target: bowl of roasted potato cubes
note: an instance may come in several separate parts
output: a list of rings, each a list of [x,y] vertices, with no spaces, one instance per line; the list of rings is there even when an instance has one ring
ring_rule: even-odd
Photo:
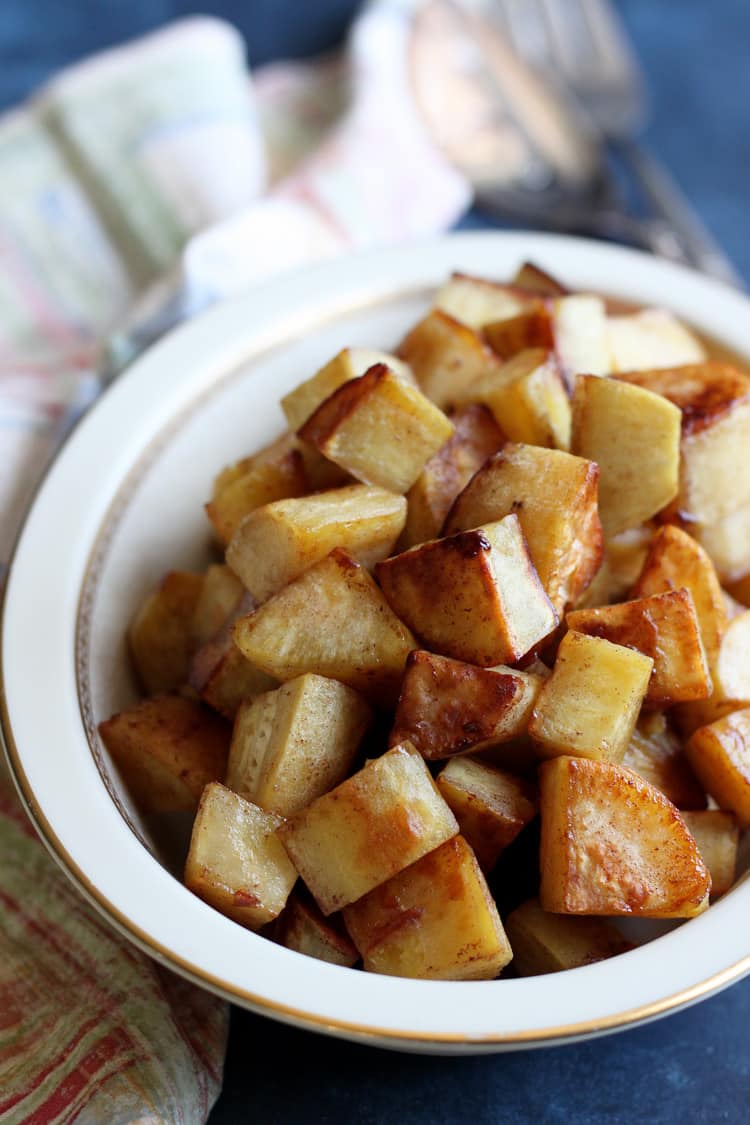
[[[112,923],[161,961],[236,1002],[305,1027],[392,1046],[447,1052],[495,1050],[570,1040],[648,1020],[706,995],[750,970],[746,830],[750,823],[750,312],[747,297],[676,266],[628,250],[563,237],[493,233],[458,236],[344,260],[270,282],[182,327],[136,362],[80,424],[45,480],[23,528],[8,579],[3,624],[4,733],[11,769],[37,828],[64,868]]]

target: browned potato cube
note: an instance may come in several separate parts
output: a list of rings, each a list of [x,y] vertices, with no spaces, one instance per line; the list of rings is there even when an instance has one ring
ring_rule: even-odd
[[[243,476],[254,467],[264,464],[278,464],[292,451],[298,448],[298,443],[294,434],[287,431],[256,452],[224,467],[216,476],[213,484],[212,499],[216,499],[219,494],[232,483]]]
[[[352,968],[359,960],[359,953],[346,931],[340,914],[325,918],[309,894],[301,886],[292,892],[282,913],[278,919],[274,931],[274,939],[280,944],[299,953],[334,964]]]
[[[404,497],[377,487],[355,484],[300,499],[283,500],[259,508],[243,521],[230,542],[226,555],[227,562],[256,600],[262,603],[339,546],[344,548],[369,568],[391,552],[404,526],[407,504]]]
[[[346,925],[363,958],[365,971],[394,976],[444,980],[493,980],[511,959],[512,952],[495,905],[476,859],[466,841],[458,835],[344,910]]]
[[[455,272],[438,291],[435,298],[435,309],[474,329],[481,329],[488,323],[517,315],[538,299],[521,288],[503,283]]]
[[[706,700],[681,704],[674,711],[680,730],[687,736],[699,727],[710,724],[731,712],[750,705],[750,611],[743,611],[729,620],[720,643],[718,656],[711,668],[713,692]]]
[[[620,374],[618,378],[663,396],[680,408],[682,421],[680,487],[674,504],[680,515],[699,525],[715,524],[733,512],[750,504],[750,474],[737,473],[737,466],[744,462],[750,441],[750,379],[743,373],[728,364],[712,361],[695,365]]]
[[[249,594],[244,593],[230,614],[221,630],[197,650],[192,660],[189,683],[207,704],[228,718],[233,720],[241,703],[277,686],[278,681],[256,667],[235,646],[232,634],[233,623],[239,617],[252,611],[256,605]]]
[[[555,358],[551,352],[536,347],[520,352],[498,369],[478,379],[470,385],[463,397],[463,401],[482,403],[487,406],[512,441],[566,450],[570,447],[571,424],[571,409],[568,393]]]
[[[291,431],[297,431],[326,399],[345,383],[363,375],[372,367],[379,364],[387,366],[393,373],[409,382],[414,383],[414,376],[407,364],[395,356],[369,348],[345,348],[340,352],[313,376],[282,397],[281,403]]]
[[[511,513],[516,513],[527,542],[530,556],[550,600],[558,613],[577,600],[592,580],[600,564],[602,552],[602,534],[597,509],[598,468],[593,463],[560,451],[519,444],[509,444],[485,463],[457,498],[446,521],[444,534],[450,534],[501,519]]]
[[[216,490],[212,500],[205,505],[206,513],[221,544],[227,544],[244,518],[262,505],[287,498],[305,495],[311,487],[302,454],[299,449],[291,448],[279,454],[277,458],[267,460],[262,457],[245,459],[246,470],[232,479],[224,478],[224,484]]]
[[[665,796],[632,771],[610,762],[563,756],[540,766],[541,836],[540,855],[541,871],[540,903],[545,910],[557,913],[659,917],[691,917],[706,908],[711,882],[709,872],[681,816]]]
[[[733,581],[727,586],[728,591],[732,597],[742,605],[746,607],[750,607],[750,572],[740,578]]]
[[[562,971],[601,961],[629,950],[632,946],[612,923],[603,919],[550,913],[542,909],[538,899],[531,899],[522,904],[505,919],[505,926],[513,951],[513,967],[520,976],[530,976]]]
[[[452,423],[426,396],[381,364],[369,369],[362,377],[347,382],[322,403],[299,431],[300,438],[311,443],[318,451],[366,484],[376,485],[397,493],[405,493],[414,483],[428,460],[453,433]]]
[[[278,681],[255,666],[236,648],[230,632],[216,641],[209,642],[196,653],[191,670],[190,683],[205,703],[230,720],[234,719],[241,704],[277,686]]]
[[[534,787],[525,781],[482,761],[468,756],[450,760],[437,777],[438,788],[456,817],[462,835],[472,848],[483,871],[491,871],[501,853],[536,815],[537,803]]]
[[[750,609],[735,616],[728,622],[721,641],[718,659],[715,665],[714,682],[714,695],[724,699],[731,699],[750,703]]]
[[[605,535],[612,536],[634,527],[651,518],[677,496],[679,485],[680,453],[680,412],[676,407],[658,394],[614,379],[602,379],[582,374],[576,381],[573,399],[571,451],[599,464],[599,512]]]
[[[382,593],[365,569],[338,547],[250,615],[239,620],[234,627],[234,639],[239,649],[251,663],[277,679],[287,681],[308,671],[339,680],[379,701],[395,701],[408,653],[417,646],[414,637],[393,612]]]
[[[438,537],[452,503],[474,474],[489,456],[499,450],[505,442],[505,437],[487,408],[478,403],[463,408],[450,417],[455,427],[452,436],[429,460],[407,495],[408,506],[406,523],[401,542],[404,548]]]
[[[653,669],[645,701],[650,707],[658,708],[690,700],[707,698],[711,693],[712,685],[692,597],[688,589],[683,588],[614,605],[579,610],[568,614],[566,620],[568,627],[576,632],[606,639],[616,644],[637,650],[653,660]]]
[[[287,816],[297,811],[342,781],[351,769],[361,740],[372,718],[371,708],[354,690],[336,681],[312,674],[307,674],[241,705],[235,721],[226,778],[227,786],[263,809]]]
[[[492,747],[520,736],[525,732],[542,681],[540,676],[505,668],[483,668],[420,650],[411,653],[408,659],[397,710],[390,736],[390,746],[405,741],[411,742],[427,760],[436,760]]]
[[[191,625],[191,636],[193,645],[196,649],[216,636],[239,605],[244,593],[243,585],[229,567],[222,564],[215,564],[207,568],[201,590],[194,609]]]
[[[130,651],[138,678],[145,692],[151,694],[175,690],[187,680],[192,648],[192,620],[203,586],[203,575],[179,571],[171,571],[165,575],[157,589],[149,595],[138,610],[129,630]]]
[[[280,827],[279,834],[296,867],[326,916],[358,899],[459,832],[455,818],[438,791],[421,756],[407,744],[390,750],[381,757],[371,761],[355,775],[296,814]]]
[[[726,614],[719,580],[710,558],[695,540],[678,527],[667,525],[658,530],[651,541],[643,568],[632,592],[632,598],[640,598],[684,587],[690,591],[698,619],[706,657],[710,664],[717,660],[721,638],[726,628]]]
[[[247,928],[257,930],[280,914],[297,879],[297,873],[276,834],[281,818],[258,808],[220,784],[214,782],[205,788],[195,820],[185,871],[185,886],[212,906]]]
[[[631,738],[650,679],[653,663],[650,657],[600,638],[569,631],[560,644],[552,675],[542,688],[535,704],[528,730],[540,753],[546,757],[573,754],[594,759],[620,761]]]
[[[142,701],[99,724],[99,733],[133,797],[146,810],[161,813],[195,810],[205,785],[224,778],[232,728],[226,722],[196,702],[178,695],[161,695]]]
[[[602,298],[585,294],[575,294],[556,298],[551,301],[555,350],[562,373],[569,388],[573,387],[576,377],[581,374],[600,376],[608,374],[611,368],[611,358],[605,306]]]
[[[688,763],[681,741],[668,726],[663,714],[655,712],[641,717],[634,731],[621,764],[637,773],[659,790],[675,805],[682,810],[689,809],[701,810],[707,806],[705,793]]]
[[[750,505],[746,505],[730,513],[715,523],[691,526],[691,531],[709,554],[723,582],[730,583],[746,574],[750,565]]]
[[[700,811],[683,811],[681,815],[697,844],[701,855],[711,875],[711,899],[713,900],[730,889],[735,880],[739,832],[736,820],[733,814],[713,809]]]
[[[545,352],[553,351],[555,344],[553,317],[550,309],[541,301],[536,305],[515,316],[487,324],[483,329],[484,336],[498,357],[505,361],[528,349],[541,349]]]
[[[741,827],[750,828],[750,707],[731,713],[711,724],[700,728],[693,733],[685,747],[685,752],[696,775],[706,790],[721,808],[735,813]]]
[[[411,330],[399,347],[399,354],[410,366],[424,395],[443,409],[458,402],[462,394],[474,381],[499,367],[499,361],[482,337],[470,327],[442,311],[438,310],[430,313]]]
[[[575,604],[575,608],[583,608],[602,605],[623,600],[636,582],[645,562],[649,546],[654,533],[654,526],[649,523],[616,535],[605,542],[602,563],[592,582]]]
[[[524,261],[510,284],[528,292],[544,296],[565,296],[569,294],[569,290],[557,279],[534,263]]]
[[[376,572],[384,593],[396,613],[425,641],[430,650],[483,666],[517,661],[556,627],[557,618],[532,566],[517,516],[509,515],[505,519],[468,532],[424,543],[378,564]]]
[[[613,373],[700,363],[706,358],[704,348],[694,334],[671,313],[661,308],[647,308],[631,314],[609,316],[607,323]]]

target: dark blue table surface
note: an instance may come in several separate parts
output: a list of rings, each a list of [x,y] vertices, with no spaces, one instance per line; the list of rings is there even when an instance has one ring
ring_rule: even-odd
[[[651,1025],[600,1040],[541,1051],[462,1059],[418,1057],[362,1047],[291,1029],[234,1009],[224,1092],[211,1117],[211,1124],[347,1122],[410,1125],[419,1123],[600,1122],[747,1122],[750,1118],[750,983],[750,979],[701,1004]],[[746,278],[750,281],[750,223],[746,220],[750,160],[750,3],[746,0],[618,0],[647,76],[652,96],[651,119],[644,139],[666,164]],[[198,7],[183,0],[3,0],[0,4],[0,108],[13,104],[61,66],[96,49],[122,41],[191,11],[208,11],[232,20],[246,35],[251,63],[319,52],[340,43],[357,5],[348,0],[208,0]],[[484,218],[473,213],[462,225],[482,225]]]

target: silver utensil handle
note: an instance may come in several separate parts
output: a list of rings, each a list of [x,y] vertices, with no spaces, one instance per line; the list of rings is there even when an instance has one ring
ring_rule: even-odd
[[[633,142],[623,140],[613,142],[613,146],[629,167],[651,209],[653,219],[644,226],[649,248],[664,256],[687,262],[704,272],[738,288],[745,288],[744,281],[728,257],[709,231],[664,166],[639,145]]]

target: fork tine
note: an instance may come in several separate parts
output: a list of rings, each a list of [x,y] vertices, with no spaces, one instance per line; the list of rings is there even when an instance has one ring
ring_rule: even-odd
[[[605,61],[610,72],[617,72],[626,80],[641,82],[640,69],[620,21],[609,3],[604,0],[578,0],[586,19],[595,51],[600,58]]]
[[[567,81],[573,82],[583,74],[589,72],[593,67],[599,70],[599,60],[592,38],[592,31],[584,7],[585,0],[539,0],[541,11],[540,16],[546,21],[551,49],[550,53],[555,67],[559,70]]]
[[[539,0],[498,0],[494,6],[493,18],[500,15],[505,26],[507,37],[519,56],[538,68],[544,68],[554,64],[552,48],[547,30],[546,22]]]

